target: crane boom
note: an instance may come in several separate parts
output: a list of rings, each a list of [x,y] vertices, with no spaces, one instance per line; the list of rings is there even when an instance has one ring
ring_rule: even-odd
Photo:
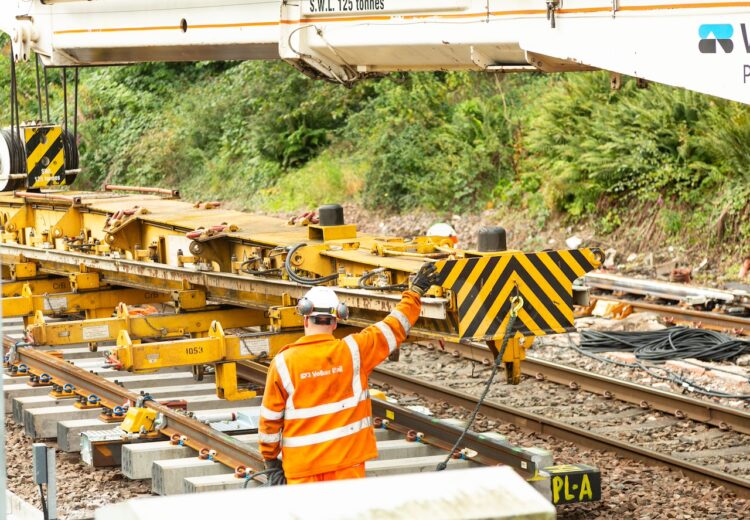
[[[18,0],[0,16],[0,29],[12,35],[18,61],[29,57],[31,49],[39,53],[47,66],[75,66],[120,64],[151,61],[284,59],[310,75],[347,84],[370,75],[393,71],[438,70],[516,71],[537,70],[552,72],[602,69],[750,104],[750,37],[746,26],[750,23],[750,1],[608,0],[301,0],[295,3],[270,0],[231,2],[224,0],[173,0],[166,2],[140,0]]]

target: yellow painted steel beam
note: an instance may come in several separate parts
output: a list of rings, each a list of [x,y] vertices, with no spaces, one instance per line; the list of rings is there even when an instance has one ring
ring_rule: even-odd
[[[268,356],[270,352],[295,341],[303,334],[302,330],[279,333],[270,332],[252,333],[240,335],[225,335],[222,325],[217,321],[210,324],[207,337],[200,337],[140,344],[136,341],[124,330],[119,333],[117,340],[117,348],[110,353],[111,360],[124,370],[135,372],[150,372],[165,368],[209,364],[242,360],[252,360]]]
[[[156,338],[183,337],[187,334],[206,333],[213,321],[218,320],[228,328],[236,328],[266,325],[269,321],[264,311],[242,308],[197,311],[172,314],[129,315],[126,305],[122,304],[117,306],[117,315],[113,317],[96,319],[47,323],[42,313],[38,311],[27,328],[27,333],[35,344],[57,346],[84,343],[96,343],[117,340],[121,331],[126,331],[131,338]]]
[[[22,294],[23,287],[28,285],[33,295],[54,294],[66,292],[71,292],[70,280],[66,277],[51,277],[45,278],[17,281],[3,281],[1,286],[3,298],[18,296]]]
[[[237,389],[236,362],[255,360],[274,355],[284,346],[292,343],[304,334],[302,329],[274,332],[265,332],[236,335],[225,335],[222,325],[217,321],[213,321],[210,326],[206,337],[156,342],[142,344],[132,339],[126,330],[121,330],[118,336],[116,348],[110,353],[109,362],[116,368],[138,373],[147,373],[157,371],[164,368],[213,364],[216,368],[217,397],[231,400],[240,400],[254,397],[255,393]],[[333,333],[338,337],[343,337],[354,332],[351,327],[340,327]]]
[[[2,298],[2,316],[7,317],[21,317],[34,315],[37,311],[45,315],[73,313],[83,311],[93,311],[97,313],[110,313],[121,303],[132,305],[162,303],[171,301],[172,295],[155,291],[150,291],[138,289],[115,289],[95,291],[83,293],[65,293],[38,295],[32,293],[31,288],[27,286],[22,291],[22,296]]]

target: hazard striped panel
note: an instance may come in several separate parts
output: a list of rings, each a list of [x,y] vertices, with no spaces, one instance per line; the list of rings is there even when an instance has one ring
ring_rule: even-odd
[[[24,128],[24,135],[26,147],[28,180],[26,185],[30,188],[39,188],[48,186],[65,184],[65,165],[63,131],[60,126],[34,126]]]
[[[438,284],[454,293],[458,309],[459,333],[462,339],[488,340],[501,338],[509,318],[510,298],[514,295],[520,295],[525,302],[513,327],[526,336],[535,336],[565,332],[573,328],[573,300],[572,289],[573,281],[600,266],[602,255],[599,249],[578,249],[534,253],[510,252],[476,258],[436,262],[436,267],[439,272]]]

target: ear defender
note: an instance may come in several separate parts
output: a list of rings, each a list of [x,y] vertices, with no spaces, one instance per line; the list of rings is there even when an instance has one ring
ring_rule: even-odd
[[[336,315],[337,319],[346,320],[349,318],[349,309],[346,304],[342,303],[339,303],[336,309]]]
[[[296,308],[298,314],[304,316],[310,316],[314,313],[325,314],[331,315],[338,319],[345,320],[349,318],[349,310],[345,303],[338,303],[337,308],[325,309],[314,307],[314,303],[309,299],[304,297],[299,299]]]
[[[314,310],[314,305],[312,301],[306,298],[299,299],[296,307],[298,314],[303,316],[307,316],[311,315]]]

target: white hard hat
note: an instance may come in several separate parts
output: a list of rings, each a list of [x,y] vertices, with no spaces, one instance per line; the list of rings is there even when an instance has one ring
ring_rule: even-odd
[[[346,305],[340,302],[338,297],[334,290],[329,287],[313,287],[298,301],[297,308],[299,314],[306,316],[327,315],[342,319],[348,318],[348,309]]]
[[[427,236],[444,237],[451,237],[453,244],[457,243],[457,234],[454,228],[450,225],[446,223],[436,223],[429,228],[427,232]]]

